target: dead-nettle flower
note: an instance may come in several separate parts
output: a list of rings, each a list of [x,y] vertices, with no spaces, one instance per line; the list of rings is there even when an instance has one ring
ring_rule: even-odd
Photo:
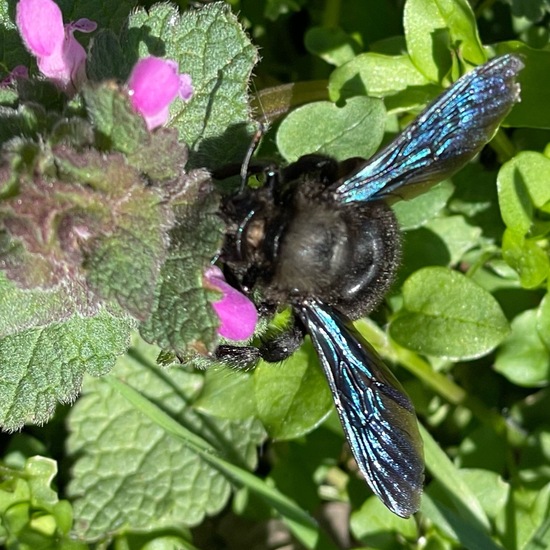
[[[218,267],[212,266],[206,270],[204,277],[206,286],[220,291],[223,295],[221,299],[212,303],[214,310],[220,321],[218,332],[221,336],[230,340],[245,340],[249,338],[253,335],[258,319],[258,314],[255,305],[244,295],[231,286],[226,282],[222,272]]]
[[[94,31],[97,27],[96,23],[86,18],[64,25],[61,11],[53,0],[19,0],[16,11],[16,21],[19,31],[28,50],[36,57],[39,70],[59,88],[69,94],[73,94],[86,79],[85,67],[86,53],[84,49],[73,36],[75,30],[86,33]]]
[[[156,57],[147,57],[139,61],[134,67],[128,81],[127,85],[131,102],[135,110],[143,116],[149,130],[153,129],[166,123],[169,117],[169,105],[178,95],[184,100],[189,100],[194,92],[189,74],[179,74],[178,64],[172,60],[166,60]]]

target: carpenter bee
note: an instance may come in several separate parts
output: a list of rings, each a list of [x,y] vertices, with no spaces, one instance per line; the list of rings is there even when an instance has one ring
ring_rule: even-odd
[[[519,98],[520,90],[515,78],[524,66],[519,56],[508,54],[494,59],[463,76],[428,107],[391,143],[367,161],[354,159],[340,163],[321,155],[308,155],[284,168],[268,167],[265,171],[265,185],[256,189],[246,187],[223,201],[222,215],[227,225],[226,237],[220,256],[228,280],[248,295],[261,297],[257,307],[272,312],[282,305],[291,305],[294,315],[293,327],[273,341],[267,341],[259,348],[221,345],[216,352],[220,360],[253,363],[260,358],[274,362],[284,359],[299,347],[306,333],[310,335],[328,380],[345,435],[362,474],[373,491],[391,511],[402,517],[408,517],[419,509],[424,475],[422,444],[413,405],[400,384],[372,347],[352,326],[350,322],[370,313],[381,301],[393,281],[400,259],[400,234],[396,219],[388,203],[399,198],[399,193],[433,184],[453,174],[480,151]]]

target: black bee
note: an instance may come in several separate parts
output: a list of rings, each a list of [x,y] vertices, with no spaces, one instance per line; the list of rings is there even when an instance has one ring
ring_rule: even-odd
[[[524,65],[518,56],[509,54],[496,58],[465,75],[439,97],[389,145],[367,161],[350,160],[340,164],[325,156],[309,155],[282,169],[267,168],[265,185],[258,189],[247,188],[225,200],[221,212],[227,224],[226,239],[220,256],[227,278],[247,294],[261,297],[259,308],[273,313],[280,305],[291,304],[295,318],[293,327],[274,341],[268,341],[260,348],[220,346],[216,352],[219,359],[253,363],[261,357],[268,361],[280,361],[298,348],[306,332],[310,335],[327,377],[344,431],[360,470],[373,491],[391,511],[402,517],[408,517],[419,509],[424,475],[423,449],[413,405],[397,380],[372,347],[353,327],[350,322],[368,314],[379,304],[393,281],[400,259],[400,232],[394,215],[387,203],[398,198],[401,190],[432,184],[450,176],[476,155],[489,140],[519,97],[519,86],[515,80]]]

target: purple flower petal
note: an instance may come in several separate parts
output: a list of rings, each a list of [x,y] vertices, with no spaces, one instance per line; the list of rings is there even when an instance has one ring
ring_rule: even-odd
[[[169,115],[169,105],[179,95],[185,99],[189,99],[193,91],[189,75],[179,75],[177,62],[154,57],[149,57],[141,60],[135,65],[128,81],[129,94],[133,107],[144,117],[149,129],[153,129],[167,122]]]
[[[223,296],[220,300],[212,303],[213,308],[220,320],[220,325],[218,329],[218,333],[225,338],[232,340],[245,340],[249,338],[253,335],[258,319],[258,314],[255,305],[246,296],[235,289],[226,282],[220,269],[212,265],[204,274],[206,285],[222,292]]]
[[[72,93],[79,87],[86,78],[85,69],[85,64],[87,56],[86,52],[83,47],[74,37],[70,31],[69,34],[63,40],[60,51],[52,55],[37,58],[37,64],[40,72],[46,76],[58,86],[62,90]]]
[[[16,12],[16,22],[20,33],[27,47],[32,54],[38,57],[50,56],[60,50],[65,37],[65,31],[61,11],[57,5],[51,0],[20,0],[17,5]]]
[[[37,63],[40,71],[61,89],[68,93],[74,93],[86,78],[85,70],[86,52],[73,36],[74,31],[91,32],[97,27],[96,23],[84,18],[64,26],[60,9],[52,0],[20,0],[17,6],[16,20],[20,33],[27,48],[37,59]]]
[[[81,18],[76,21],[69,24],[70,30],[73,31],[78,31],[84,33],[91,33],[97,29],[97,22],[93,21],[86,18]]]

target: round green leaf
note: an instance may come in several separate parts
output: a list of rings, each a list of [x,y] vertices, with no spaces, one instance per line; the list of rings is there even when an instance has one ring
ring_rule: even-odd
[[[467,223],[463,216],[447,216],[449,217],[434,218],[426,224],[426,227],[438,235],[445,244],[448,250],[450,257],[450,265],[456,265],[462,258],[464,254],[478,243],[481,235],[481,228],[473,226]]]
[[[443,208],[453,193],[454,188],[450,180],[444,180],[425,193],[420,194],[411,199],[397,202],[392,206],[402,230],[406,231],[420,227],[427,221],[435,217]]]
[[[543,210],[545,214],[550,211],[550,159],[539,153],[530,151],[523,151],[502,166],[499,172],[497,180],[499,203],[503,220],[507,227],[522,235],[533,234],[542,234],[550,230],[550,222],[537,220],[537,210]]]
[[[396,539],[398,535],[405,539],[414,540],[418,537],[418,528],[413,518],[404,519],[393,514],[375,497],[371,497],[366,499],[358,510],[353,511],[350,520],[350,528],[355,538],[372,548],[382,548],[378,545],[382,539],[385,543],[384,548],[396,547]]]
[[[537,330],[537,310],[528,310],[517,316],[512,322],[512,333],[500,348],[495,361],[495,370],[515,384],[528,387],[548,385],[550,373],[550,353],[541,339]]]
[[[290,113],[280,125],[276,138],[279,151],[287,161],[291,162],[308,153],[319,153],[331,156],[339,160],[357,156],[367,158],[375,152],[382,141],[385,125],[385,109],[381,100],[361,96],[349,99],[343,107],[339,107],[329,102],[316,102],[305,105]]]
[[[547,252],[537,245],[535,241],[529,239],[525,239],[523,235],[515,231],[507,229],[504,234],[503,238],[502,251],[504,260],[513,268],[517,271],[520,277],[521,283],[524,288],[536,288],[547,278],[550,267],[550,262]]]
[[[495,518],[505,506],[509,495],[510,487],[497,473],[483,469],[462,469],[460,472],[463,479],[466,483],[476,495],[479,501],[489,518]]]
[[[550,348],[550,298],[548,294],[546,294],[539,305],[537,317],[537,328],[539,335],[548,348]]]
[[[318,56],[328,63],[337,66],[339,66],[354,58],[357,45],[349,35],[340,28],[314,27],[307,31],[304,39],[307,50],[312,53]]]
[[[432,81],[440,82],[446,71],[450,68],[451,58],[450,50],[458,46],[464,59],[471,63],[480,64],[486,60],[485,53],[478,35],[474,13],[466,0],[408,0],[405,5],[404,20],[405,36],[409,53],[415,66]]]
[[[506,120],[507,124],[513,127],[534,128],[541,128],[546,129],[550,128],[550,104],[548,97],[550,66],[550,51],[546,48],[536,48],[530,47],[520,40],[510,40],[495,44],[494,50],[496,55],[501,55],[513,52],[522,56],[525,66],[521,73],[521,102],[517,103]],[[515,2],[516,7],[521,2]]]
[[[442,267],[427,267],[416,272],[408,278],[403,287],[404,306],[390,325],[390,334],[399,344],[424,354],[445,357],[458,360],[477,358],[491,351],[505,338],[509,330],[507,321],[500,307],[492,295],[462,274]]]
[[[261,362],[254,372],[256,405],[258,416],[266,428],[271,438],[280,440],[296,438],[310,431],[320,424],[333,408],[333,403],[326,379],[320,367],[311,343],[307,341],[292,357],[280,365],[275,365]]]
[[[431,82],[414,66],[408,55],[394,56],[385,55],[373,52],[368,52],[357,56],[332,72],[329,81],[329,94],[332,101],[337,101],[344,97],[350,97],[367,94],[371,97],[378,97],[382,98],[404,91],[410,87],[423,87]]]
[[[195,408],[210,415],[229,419],[245,419],[256,415],[256,406],[254,396],[254,389],[253,374],[239,369],[213,366],[206,371],[204,384],[200,395],[194,404]]]

